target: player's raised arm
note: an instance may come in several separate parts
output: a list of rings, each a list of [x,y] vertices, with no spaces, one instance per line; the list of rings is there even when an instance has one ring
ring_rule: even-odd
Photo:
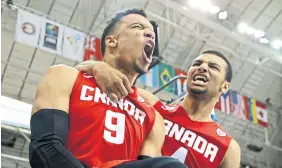
[[[146,139],[143,143],[141,149],[139,153],[139,159],[141,159],[144,157],[152,157],[161,156],[161,150],[164,142],[165,136],[165,130],[163,118],[161,116],[158,112],[154,112],[156,113],[156,118],[152,129]]]
[[[233,139],[232,139],[229,146],[227,151],[224,157],[223,161],[220,166],[220,168],[239,168],[240,166],[240,161],[241,153],[239,144]]]
[[[36,96],[32,111],[32,115],[30,124],[31,132],[31,142],[29,148],[29,158],[31,167],[36,168],[83,168],[83,165],[65,148],[64,144],[67,138],[68,132],[68,121],[69,103],[70,97],[78,72],[76,69],[62,65],[58,65],[49,68],[48,71],[40,82],[36,91]]]

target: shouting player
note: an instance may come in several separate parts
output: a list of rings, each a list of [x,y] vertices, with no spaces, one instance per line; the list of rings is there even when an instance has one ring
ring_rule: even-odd
[[[97,83],[92,76],[85,74],[73,68],[62,65],[50,67],[37,88],[35,101],[32,112],[31,125],[30,162],[31,166],[35,168],[53,168],[108,167],[124,168],[131,167],[149,167],[164,168],[173,166],[177,168],[185,167],[185,165],[169,157],[161,157],[151,158],[149,157],[161,156],[161,150],[165,136],[163,119],[146,101],[139,96],[136,88],[129,86],[129,90],[134,89],[127,97],[116,102],[111,101],[107,96],[97,85]],[[151,24],[142,10],[133,9],[119,13],[113,18],[105,29],[102,36],[104,61],[121,73],[128,79],[129,85],[133,83],[139,73],[146,72],[152,60],[152,55],[155,42],[155,35]],[[112,87],[113,91],[118,88]]]
[[[224,55],[216,51],[205,51],[197,58],[194,61],[189,69],[187,76],[187,93],[184,99],[179,105],[171,106],[170,107],[163,104],[156,96],[149,92],[138,88],[139,93],[163,116],[166,128],[166,136],[164,145],[162,151],[163,155],[175,157],[185,164],[190,168],[215,168],[219,167],[224,168],[238,168],[240,164],[240,148],[237,142],[225,133],[219,125],[211,119],[211,111],[222,94],[227,92],[230,86],[230,82],[232,77],[232,68],[230,63]],[[95,74],[94,76],[100,82],[99,85],[107,83],[117,82],[110,79],[117,73],[106,64],[95,61],[88,61],[77,66],[78,69],[84,71]],[[117,97],[113,97],[113,99],[122,95],[126,95],[129,90],[125,92],[111,93]],[[104,91],[111,92],[106,86]],[[124,85],[121,82],[118,86]]]

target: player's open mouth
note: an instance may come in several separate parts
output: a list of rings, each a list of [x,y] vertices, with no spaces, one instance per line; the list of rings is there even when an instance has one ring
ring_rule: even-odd
[[[144,45],[144,46],[143,50],[145,55],[147,59],[147,61],[151,62],[152,56],[154,49],[154,42],[150,40]]]
[[[149,60],[151,56],[153,51],[153,46],[151,44],[147,43],[144,48],[144,51],[148,59],[149,57]]]
[[[193,81],[198,84],[206,84],[204,83],[208,82],[208,80],[206,76],[207,75],[200,74],[198,74],[194,76]]]

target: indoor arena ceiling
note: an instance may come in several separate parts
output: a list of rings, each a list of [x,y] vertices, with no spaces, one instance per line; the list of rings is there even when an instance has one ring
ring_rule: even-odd
[[[187,0],[76,0],[14,0],[14,3],[29,11],[33,9],[39,15],[45,15],[49,18],[65,25],[79,29],[86,33],[100,37],[107,21],[117,12],[129,8],[142,8],[146,10],[150,20],[156,21],[159,26],[159,51],[163,61],[186,71],[193,59],[206,49],[216,49],[225,54],[231,61],[234,73],[232,88],[245,95],[264,102],[268,99],[267,103],[273,110],[269,110],[269,120],[274,122],[269,130],[271,140],[277,146],[282,147],[281,133],[276,133],[282,128],[280,115],[282,110],[282,50],[273,49],[270,45],[261,43],[251,35],[238,33],[238,25],[242,22],[246,23],[256,29],[264,31],[269,40],[282,39],[282,0],[212,0],[213,4],[228,12],[227,19],[219,20],[216,14],[204,13],[190,6]],[[17,14],[15,9],[2,6],[2,39],[1,74],[2,94],[31,104],[34,98],[36,85],[49,66],[60,63],[75,66],[78,62],[25,45],[14,41],[14,37]],[[233,124],[229,129],[234,128],[234,135],[240,137],[245,145],[253,139],[260,136],[263,138],[259,142],[265,143],[264,132],[260,127],[256,128],[246,122],[236,121],[228,116],[220,117],[227,126]],[[279,154],[270,151],[274,148],[266,148],[265,153],[259,157],[264,161],[255,164],[264,166],[268,164],[276,166],[282,165],[281,149]],[[257,161],[257,155],[250,152],[244,159]],[[253,132],[252,137],[247,137],[248,131]],[[265,155],[272,156],[266,160]],[[243,146],[244,154],[248,153]]]

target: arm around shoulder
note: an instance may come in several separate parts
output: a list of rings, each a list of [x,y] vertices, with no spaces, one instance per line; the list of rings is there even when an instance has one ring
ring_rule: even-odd
[[[239,144],[233,139],[232,139],[229,146],[222,163],[221,162],[220,168],[239,168],[240,166],[241,152]]]
[[[143,155],[152,157],[161,156],[161,151],[165,138],[165,132],[164,121],[162,117],[159,113],[155,111],[156,115],[155,121],[152,129],[147,137],[147,139],[143,142],[139,155]]]

